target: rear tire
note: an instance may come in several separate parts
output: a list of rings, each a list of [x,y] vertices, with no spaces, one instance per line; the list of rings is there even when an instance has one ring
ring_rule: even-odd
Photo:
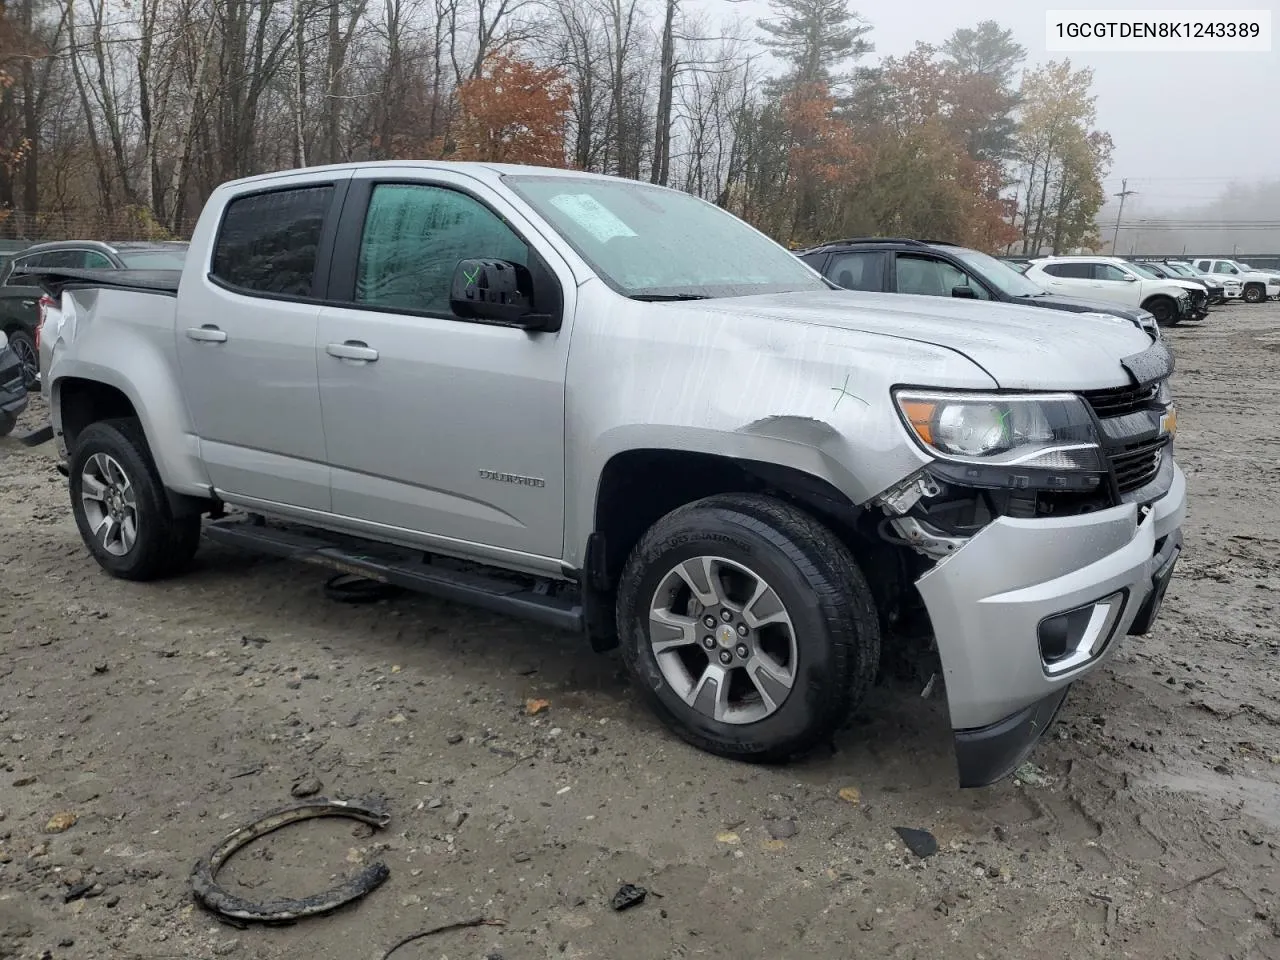
[[[102,421],[89,425],[78,436],[69,461],[69,484],[73,513],[82,538],[96,561],[109,573],[118,578],[137,581],[149,581],[177,575],[187,569],[200,543],[201,515],[174,516],[139,422],[133,418]]]
[[[1262,284],[1248,284],[1244,289],[1243,294],[1244,301],[1251,304],[1256,304],[1264,302],[1266,298],[1265,288]]]
[[[0,413],[0,437],[8,436],[13,430],[17,423],[17,418],[7,414]]]
[[[40,387],[39,378],[39,357],[33,338],[24,330],[14,330],[7,335],[10,348],[14,351],[22,366],[24,384],[29,392],[39,391]]]
[[[634,548],[623,573],[618,596],[617,621],[623,659],[648,703],[666,725],[690,744],[720,756],[749,761],[779,761],[803,752],[833,734],[876,676],[880,647],[879,622],[869,586],[847,548],[814,518],[787,503],[760,495],[716,495],[681,507],[659,520]]]

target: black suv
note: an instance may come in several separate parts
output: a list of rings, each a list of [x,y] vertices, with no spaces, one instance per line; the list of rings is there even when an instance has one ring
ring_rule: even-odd
[[[840,286],[852,290],[958,297],[1027,305],[1069,312],[1105,313],[1125,318],[1155,336],[1156,322],[1148,311],[1109,303],[1050,294],[1006,262],[982,252],[950,243],[899,238],[855,238],[833,241],[796,252],[796,256]]]

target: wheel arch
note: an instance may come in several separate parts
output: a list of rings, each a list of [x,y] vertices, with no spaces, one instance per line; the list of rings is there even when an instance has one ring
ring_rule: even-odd
[[[721,493],[752,493],[768,495],[795,505],[831,529],[859,560],[880,559],[881,550],[889,562],[862,563],[881,611],[888,611],[901,586],[896,555],[873,535],[874,518],[827,479],[791,465],[720,454],[665,448],[640,448],[617,452],[604,464],[596,492],[592,532],[588,537],[581,576],[589,639],[595,650],[609,650],[618,643],[612,611],[621,574],[630,554],[645,532],[659,519],[679,507]]]

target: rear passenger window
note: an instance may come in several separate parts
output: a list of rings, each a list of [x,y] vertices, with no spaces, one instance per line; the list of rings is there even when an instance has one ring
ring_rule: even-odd
[[[365,222],[356,272],[355,301],[360,304],[451,316],[450,293],[455,268],[459,260],[471,258],[496,258],[528,266],[528,247],[497,214],[470,196],[447,188],[422,184],[380,184],[374,187]]]
[[[1044,272],[1052,276],[1067,278],[1089,279],[1093,277],[1092,265],[1085,263],[1053,263],[1042,266]]]
[[[880,292],[882,285],[883,262],[879,253],[871,252],[854,252],[835,256],[832,260],[827,276],[843,288],[852,290]]]
[[[112,269],[113,265],[109,258],[99,252],[89,251],[84,254],[84,267],[87,269]]]
[[[333,186],[326,184],[244,196],[233,200],[227,206],[214,248],[212,275],[227,285],[249,291],[287,296],[307,296],[311,294],[322,229],[331,204]]]

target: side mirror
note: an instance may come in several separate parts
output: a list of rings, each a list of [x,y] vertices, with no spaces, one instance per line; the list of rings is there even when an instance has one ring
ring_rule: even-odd
[[[1124,278],[1126,282],[1137,282],[1138,278],[1130,274],[1126,274]]]
[[[954,285],[951,290],[951,295],[953,298],[974,299],[978,299],[976,291],[970,285]]]
[[[546,329],[551,325],[552,315],[535,313],[534,279],[531,271],[525,266],[508,261],[493,259],[465,259],[458,262],[453,275],[450,298],[451,309],[457,316],[530,330]]]

